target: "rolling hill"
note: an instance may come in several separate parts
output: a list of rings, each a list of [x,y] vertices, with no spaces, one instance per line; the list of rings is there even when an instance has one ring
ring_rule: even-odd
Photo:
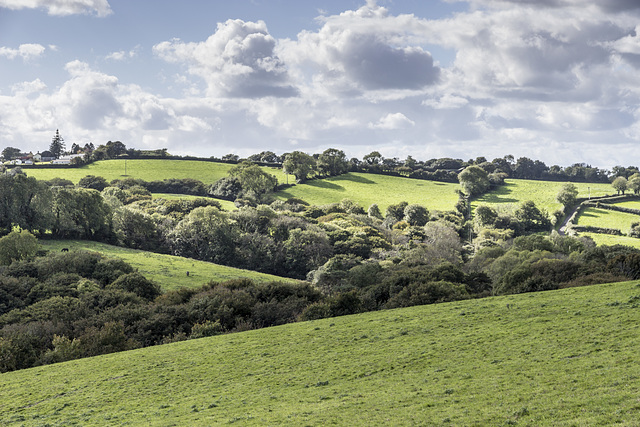
[[[249,270],[245,270],[193,259],[132,249],[91,241],[69,240],[45,240],[40,242],[45,250],[60,251],[63,247],[72,250],[84,250],[98,252],[106,256],[122,259],[149,279],[160,285],[163,291],[177,289],[181,287],[199,287],[211,281],[223,281],[246,278],[259,283],[275,281],[298,282],[293,279],[276,276]]]
[[[640,289],[636,281],[563,290],[481,299],[340,317],[170,344],[2,374],[0,385],[0,424],[9,426],[66,425],[148,425],[152,426],[233,424],[248,425],[523,425],[528,426],[635,425],[640,415],[637,349],[640,344]]]

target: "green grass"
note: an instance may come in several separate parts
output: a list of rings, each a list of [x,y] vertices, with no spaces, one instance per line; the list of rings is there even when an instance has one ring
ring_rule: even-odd
[[[121,179],[129,177],[149,181],[153,181],[174,178],[180,179],[185,178],[190,178],[199,180],[206,184],[211,184],[219,179],[228,175],[228,170],[235,165],[230,164],[214,162],[187,160],[136,159],[126,160],[126,176],[125,172],[125,159],[100,161],[77,168],[41,168],[33,167],[24,169],[25,173],[40,180],[47,180],[58,177],[68,179],[75,183],[87,175],[102,176],[109,182],[115,179]],[[263,167],[263,169],[277,177],[280,183],[286,182],[286,176],[281,169]]]
[[[119,257],[135,268],[146,277],[160,285],[163,290],[170,290],[182,287],[199,287],[211,281],[223,281],[241,278],[246,278],[259,282],[281,281],[292,282],[297,282],[296,280],[252,271],[234,268],[197,260],[169,255],[165,255],[114,246],[96,242],[72,240],[52,241],[46,240],[41,242],[45,250],[60,251],[63,247],[72,250],[85,250],[98,252],[110,257]],[[185,275],[189,270],[189,276]]]
[[[557,210],[562,208],[562,205],[556,201],[556,197],[561,188],[566,183],[551,181],[523,180],[515,179],[506,179],[506,184],[478,198],[472,202],[472,206],[476,207],[481,204],[486,205],[516,205],[524,201],[531,200],[540,208],[544,208],[550,214]],[[583,198],[587,198],[590,193],[591,197],[609,195],[614,195],[615,191],[610,184],[582,183],[575,183],[579,192],[578,197]]]
[[[640,201],[636,200],[632,200],[630,201],[626,201],[615,203],[615,206],[636,209],[640,209]]]
[[[153,199],[157,199],[161,198],[167,200],[190,200],[203,198],[202,196],[198,196],[179,194],[157,193],[152,193]],[[234,202],[226,200],[214,198],[209,199],[215,200],[221,204],[223,210],[230,211],[237,210],[237,208],[234,203]]]
[[[577,224],[583,226],[592,226],[617,229],[624,233],[628,232],[632,223],[640,221],[640,216],[628,213],[603,209],[594,207],[587,207],[582,210],[577,219]]]
[[[640,239],[626,236],[617,236],[605,234],[584,232],[580,232],[579,235],[591,237],[597,245],[608,245],[610,246],[619,244],[622,245],[629,246],[640,249]]]
[[[405,201],[411,204],[420,204],[431,210],[453,210],[458,197],[455,191],[457,184],[446,183],[374,174],[356,173],[348,173],[343,175],[320,180],[312,180],[276,193],[277,197],[283,200],[293,197],[300,198],[313,205],[322,205],[340,201],[346,198],[355,201],[366,210],[372,203],[377,203],[383,214],[388,205]]]
[[[640,415],[640,364],[636,362],[640,341],[640,289],[636,283],[611,284],[368,313],[176,343],[2,374],[0,385],[0,424],[9,426],[130,425],[166,426],[251,425],[358,425],[555,426],[636,425]]]

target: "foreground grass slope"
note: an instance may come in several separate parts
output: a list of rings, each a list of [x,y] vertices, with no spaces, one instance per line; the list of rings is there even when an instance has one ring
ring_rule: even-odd
[[[276,193],[277,197],[283,200],[293,197],[300,198],[313,205],[321,205],[338,202],[346,198],[355,201],[366,210],[371,204],[376,203],[383,213],[388,205],[405,201],[411,204],[420,204],[431,210],[438,210],[442,211],[453,210],[458,199],[455,189],[459,188],[457,184],[364,173],[348,173],[342,175],[320,180],[311,180],[304,184],[296,185],[283,191]]]
[[[199,180],[206,184],[211,184],[223,177],[228,176],[228,171],[235,165],[215,162],[188,160],[153,159],[134,159],[126,160],[126,174],[125,170],[125,160],[119,159],[117,160],[105,160],[75,168],[39,168],[35,167],[23,169],[28,176],[32,176],[40,180],[47,180],[58,177],[68,179],[75,183],[87,175],[102,176],[109,182],[115,179],[132,178],[141,179],[145,181],[154,181],[174,178],[179,179],[190,178]],[[286,182],[286,176],[280,169],[264,167],[266,171],[276,176],[280,183]]]
[[[91,241],[71,240],[64,240],[60,241],[41,241],[44,250],[59,251],[63,248],[67,248],[71,250],[84,250],[98,252],[106,256],[121,258],[149,279],[160,285],[163,291],[177,289],[181,287],[193,288],[201,286],[211,281],[224,281],[243,278],[251,279],[256,282],[269,282],[274,281],[297,282],[296,280],[262,273],[249,270],[240,269],[192,259],[169,255],[159,254],[105,244]],[[188,270],[189,276],[185,275]]]
[[[640,343],[640,288],[634,281],[565,290],[442,304],[335,318],[184,342],[2,374],[0,385],[0,425],[149,425],[166,426],[231,424],[248,425],[522,425],[535,426],[610,425],[635,425],[640,416],[640,366],[637,362],[637,350]]]

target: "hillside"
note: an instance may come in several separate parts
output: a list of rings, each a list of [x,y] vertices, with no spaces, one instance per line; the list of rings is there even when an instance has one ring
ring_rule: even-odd
[[[120,247],[97,242],[77,240],[63,240],[59,241],[40,241],[45,250],[60,251],[63,247],[72,250],[84,250],[98,252],[108,257],[114,257],[122,259],[146,277],[160,285],[163,291],[177,289],[182,287],[193,288],[201,286],[211,281],[224,281],[245,278],[258,283],[275,281],[296,282],[295,280],[248,270],[240,269],[192,259]]]
[[[40,180],[47,180],[58,177],[68,179],[75,183],[85,176],[89,175],[102,176],[109,182],[115,179],[132,178],[141,179],[145,181],[153,181],[173,178],[177,179],[190,178],[199,180],[209,185],[223,177],[228,176],[228,171],[235,165],[226,163],[189,160],[153,159],[131,159],[127,160],[103,160],[75,168],[44,168],[32,167],[23,169],[28,176],[32,176]],[[286,175],[278,168],[263,168],[277,177],[280,183],[286,182]]]
[[[562,208],[562,205],[556,201],[556,197],[565,182],[516,179],[506,179],[505,184],[475,199],[472,204],[475,208],[479,205],[492,205],[490,206],[516,204],[529,200],[533,201],[538,207],[546,209],[549,214],[553,213],[554,211]],[[579,192],[578,198],[596,197],[615,194],[615,191],[610,184],[602,183],[574,183]]]
[[[454,210],[458,197],[455,191],[457,184],[366,173],[347,173],[342,175],[319,180],[314,180],[277,192],[276,196],[283,200],[293,197],[300,198],[313,205],[321,205],[338,202],[345,198],[353,200],[366,210],[371,204],[376,203],[383,213],[388,205],[405,201],[411,204],[420,204],[431,210]]]
[[[2,374],[0,385],[0,425],[205,425],[238,423],[242,425],[444,425],[635,425],[640,414],[638,402],[640,367],[637,363],[640,287],[634,282],[621,283],[391,310],[289,325],[160,346]]]

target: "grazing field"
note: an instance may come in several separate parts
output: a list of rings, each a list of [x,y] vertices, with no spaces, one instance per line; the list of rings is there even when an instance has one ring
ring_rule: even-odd
[[[199,180],[206,184],[211,184],[221,178],[227,176],[232,164],[205,161],[158,159],[134,159],[126,160],[126,174],[125,170],[125,160],[119,159],[117,160],[104,160],[76,168],[24,168],[25,173],[40,180],[47,180],[58,177],[68,179],[75,183],[85,176],[89,175],[102,176],[109,182],[115,179],[132,178],[141,179],[145,181],[154,181],[174,178],[179,179],[190,178]],[[264,168],[266,171],[276,176],[280,183],[286,182],[286,175],[278,168]]]
[[[322,205],[341,201],[346,198],[355,201],[366,210],[372,203],[377,203],[383,214],[387,206],[405,201],[411,204],[420,204],[431,210],[445,211],[454,209],[458,197],[455,191],[457,184],[364,173],[349,173],[342,175],[320,180],[312,180],[276,193],[277,197],[283,200],[293,197],[300,198],[313,205]]]
[[[578,236],[585,236],[589,237],[593,239],[597,245],[621,245],[630,246],[635,248],[640,249],[640,239],[626,236],[617,236],[605,234],[585,232],[580,232]]]
[[[0,424],[5,426],[94,425],[204,426],[225,424],[252,425],[492,425],[553,426],[636,425],[640,415],[640,365],[636,361],[640,342],[640,288],[635,281],[376,312],[301,323],[164,345],[2,374],[0,385]]]
[[[640,216],[628,213],[603,209],[594,207],[585,207],[580,213],[577,219],[577,225],[584,226],[591,226],[617,229],[626,234],[629,230],[633,222],[640,222]]]
[[[626,201],[615,203],[615,206],[623,207],[627,208],[636,209],[640,209],[640,201],[638,200],[628,200],[630,201]]]
[[[94,242],[73,240],[53,241],[46,240],[41,242],[45,250],[60,251],[63,247],[72,250],[85,250],[98,252],[110,257],[121,258],[149,279],[159,284],[164,291],[186,287],[199,287],[211,281],[223,281],[241,278],[246,278],[259,282],[281,281],[292,282],[298,282],[295,280],[261,273],[253,271],[234,268],[188,258],[153,253]],[[185,275],[188,270],[189,276]]]
[[[506,179],[506,184],[472,201],[473,208],[479,205],[516,205],[524,201],[531,200],[540,208],[544,208],[550,214],[557,210],[562,208],[562,205],[556,201],[557,194],[565,183],[561,182],[511,179]],[[579,191],[578,197],[582,198],[610,195],[614,195],[615,191],[610,184],[588,183],[574,183]]]
[[[157,193],[152,194],[153,199],[159,199],[161,198],[167,200],[190,200],[203,198],[202,196],[198,196],[179,194]],[[226,200],[214,198],[208,198],[214,200],[215,200],[221,204],[223,210],[230,211],[237,210],[237,208],[234,203],[234,202]]]

